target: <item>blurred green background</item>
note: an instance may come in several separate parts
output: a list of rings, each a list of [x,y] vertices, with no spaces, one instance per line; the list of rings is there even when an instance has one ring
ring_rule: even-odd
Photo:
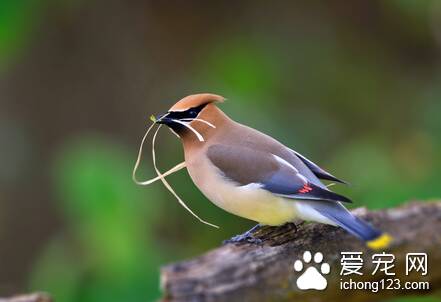
[[[334,187],[356,201],[354,205],[375,208],[391,207],[410,200],[440,198],[441,157],[441,3],[437,1],[405,0],[375,1],[228,1],[200,1],[46,0],[1,0],[0,6],[0,296],[24,291],[43,290],[51,292],[59,302],[118,301],[153,301],[160,296],[158,274],[162,264],[194,256],[218,245],[221,241],[250,227],[253,223],[231,215],[210,204],[193,185],[185,171],[169,177],[176,190],[200,216],[222,227],[219,231],[200,224],[183,210],[161,184],[141,188],[132,183],[131,172],[140,139],[149,123],[149,114],[163,112],[184,95],[199,92],[213,92],[229,98],[222,107],[231,117],[274,136],[352,184],[351,188]],[[175,137],[164,130],[158,144],[159,165],[164,170],[183,160],[182,149]],[[154,175],[147,150],[140,174],[147,178]],[[441,301],[433,297],[400,299],[396,301]]]

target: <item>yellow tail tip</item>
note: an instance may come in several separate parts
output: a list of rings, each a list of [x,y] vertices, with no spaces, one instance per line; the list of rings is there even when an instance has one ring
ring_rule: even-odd
[[[374,250],[376,250],[385,249],[389,247],[393,239],[393,237],[386,233],[385,233],[373,240],[369,241],[366,242],[366,243],[368,247]]]

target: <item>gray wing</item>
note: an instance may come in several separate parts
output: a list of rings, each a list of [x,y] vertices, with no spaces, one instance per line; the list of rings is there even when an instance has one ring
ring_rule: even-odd
[[[308,178],[309,181],[322,188],[326,189],[325,185],[319,179],[324,179],[344,183],[346,183],[320,167],[316,164],[299,153],[287,147],[271,137],[257,130],[241,124],[237,124],[240,129],[235,137],[233,142],[231,142],[231,135],[225,140],[224,144],[229,145],[233,145],[239,147],[244,147],[269,153],[276,155],[290,163],[294,167],[304,176]]]
[[[352,202],[347,198],[316,185],[303,175],[292,165],[283,159],[271,153],[245,147],[217,144],[210,146],[207,150],[207,156],[214,166],[218,168],[224,177],[242,186],[250,184],[258,184],[264,189],[274,194],[288,198],[296,199],[315,200],[321,200],[339,202]]]
[[[319,179],[322,179],[334,181],[341,183],[346,184],[347,184],[347,182],[340,179],[339,179],[330,173],[326,171],[310,160],[299,153],[291,149],[290,150],[313,172]]]

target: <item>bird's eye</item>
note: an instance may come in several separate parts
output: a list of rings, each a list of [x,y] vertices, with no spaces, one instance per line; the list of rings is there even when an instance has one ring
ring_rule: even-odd
[[[197,111],[192,109],[192,111],[191,109],[188,113],[188,116],[191,118],[195,118],[198,114],[198,112]]]

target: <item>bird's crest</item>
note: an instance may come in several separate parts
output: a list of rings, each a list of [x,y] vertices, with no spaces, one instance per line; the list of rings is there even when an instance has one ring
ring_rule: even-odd
[[[168,110],[170,111],[177,112],[182,111],[189,110],[187,109],[198,107],[198,106],[210,103],[219,102],[224,102],[225,98],[219,95],[207,93],[202,93],[200,94],[196,94],[187,96],[180,100]]]

